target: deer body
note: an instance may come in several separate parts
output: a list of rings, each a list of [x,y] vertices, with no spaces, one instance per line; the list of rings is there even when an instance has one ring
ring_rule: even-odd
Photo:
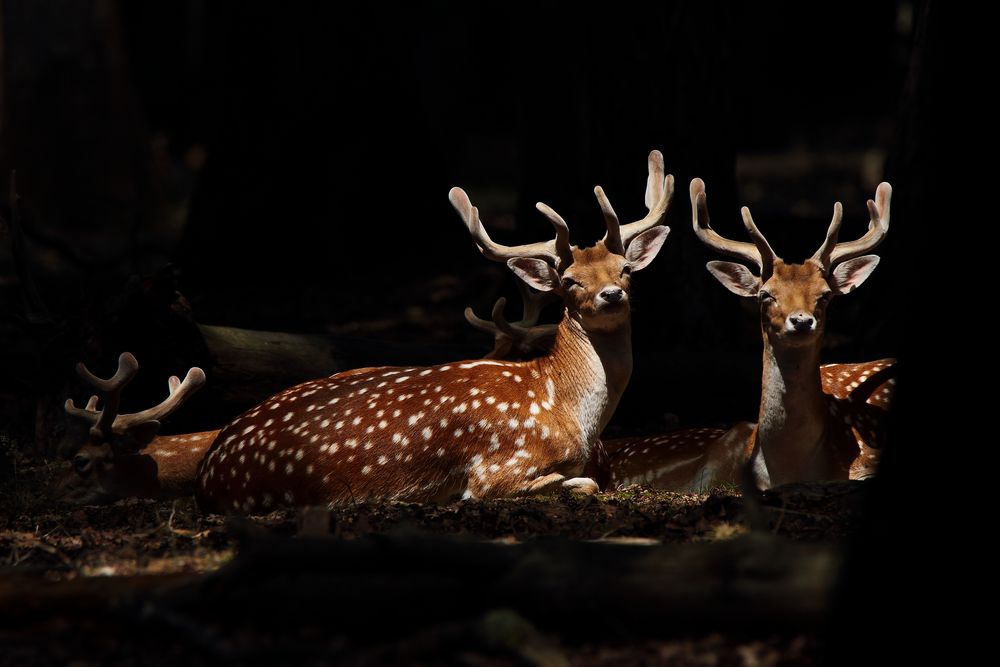
[[[632,369],[628,296],[631,273],[645,267],[657,254],[669,230],[661,225],[672,191],[672,177],[664,176],[662,155],[650,153],[646,201],[649,215],[636,222],[621,226],[601,188],[595,190],[609,229],[605,238],[586,250],[570,246],[568,227],[559,215],[543,204],[537,205],[557,230],[554,241],[507,247],[491,241],[466,193],[455,187],[449,195],[483,255],[506,263],[528,286],[563,298],[564,312],[550,353],[531,361],[470,360],[422,368],[366,368],[304,383],[275,395],[224,427],[200,465],[195,497],[205,511],[250,511],[284,505],[329,504],[366,500],[443,501],[547,492],[560,486],[587,493],[598,490],[594,479],[579,476],[600,443],[599,434],[610,418],[628,382]]]
[[[280,393],[232,422],[220,432],[217,443],[202,465],[197,494],[200,506],[218,511],[264,509],[280,504],[324,504],[366,500],[445,501],[457,498],[515,495],[546,490],[549,486],[578,476],[591,454],[591,448],[614,409],[624,379],[618,363],[607,364],[572,317],[562,321],[551,355],[525,362],[473,360],[422,368],[381,368],[304,383]]]

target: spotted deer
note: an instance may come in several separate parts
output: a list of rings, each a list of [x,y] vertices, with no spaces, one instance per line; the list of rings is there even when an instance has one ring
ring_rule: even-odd
[[[200,368],[191,367],[182,382],[176,375],[168,378],[168,397],[160,404],[137,413],[123,414],[119,413],[122,391],[138,372],[138,363],[133,355],[127,352],[120,355],[116,373],[109,379],[97,378],[80,362],[75,369],[82,379],[97,391],[82,409],[70,399],[66,400],[65,409],[68,414],[90,424],[87,441],[73,456],[71,469],[55,481],[54,495],[63,501],[83,504],[109,502],[125,497],[174,498],[192,493],[198,464],[219,431],[213,431],[167,436],[157,436],[161,421],[170,415],[205,383],[205,374]]]
[[[388,367],[364,369],[307,382],[275,394],[222,429],[200,467],[195,493],[200,507],[208,511],[250,511],[282,505],[332,504],[366,500],[443,501],[549,492],[560,487],[587,493],[598,490],[595,481],[580,475],[631,374],[629,299],[631,275],[649,265],[670,232],[662,223],[673,189],[672,177],[664,175],[662,155],[651,153],[646,193],[647,216],[622,226],[600,186],[594,189],[605,218],[608,233],[595,246],[581,249],[570,245],[567,222],[546,204],[536,206],[555,228],[555,239],[515,247],[498,244],[489,237],[465,191],[454,187],[448,195],[482,253],[491,260],[505,262],[520,279],[536,289],[561,297],[565,310],[550,353],[529,361],[472,360],[427,367]]]
[[[773,485],[802,480],[861,478],[871,475],[877,466],[879,433],[894,384],[894,359],[883,359],[866,364],[820,367],[819,358],[828,304],[834,296],[848,294],[861,285],[878,265],[879,257],[868,253],[883,241],[889,226],[891,186],[884,182],[877,187],[875,200],[866,202],[870,216],[868,231],[856,241],[838,243],[843,206],[837,201],[825,240],[811,257],[801,264],[787,263],[776,255],[755,224],[747,207],[742,208],[742,217],[752,243],[728,240],[711,229],[704,182],[696,178],[691,182],[690,191],[694,232],[708,247],[752,265],[758,272],[757,276],[741,263],[714,261],[707,263],[708,271],[733,294],[758,300],[764,347],[761,399],[757,426],[748,442],[760,484]]]
[[[756,423],[740,422],[729,428],[691,427],[659,433],[602,440],[603,448],[598,450],[587,466],[587,476],[597,480],[603,490],[638,484],[679,492],[703,492],[720,486],[739,484],[743,463],[751,456]],[[891,359],[864,363],[823,365],[819,368],[822,390],[829,401],[866,405],[846,412],[888,411],[894,382]],[[537,303],[538,295],[522,290],[523,299],[537,302],[524,304],[522,320],[515,323],[507,321],[503,314],[505,299],[496,302],[489,321],[475,316],[470,307],[466,309],[466,317],[475,328],[493,335],[495,342],[490,358],[509,358],[513,354],[530,355],[550,347],[555,333],[551,325],[536,325],[541,309]],[[853,470],[852,477],[859,478],[872,473],[874,468],[866,466]],[[878,435],[869,428],[865,434],[866,441],[875,442]]]

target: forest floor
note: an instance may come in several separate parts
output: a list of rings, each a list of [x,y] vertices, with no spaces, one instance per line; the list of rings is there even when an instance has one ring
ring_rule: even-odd
[[[156,622],[134,604],[145,591],[196,581],[231,562],[246,543],[265,538],[289,539],[322,535],[328,540],[351,542],[375,535],[417,534],[496,544],[537,544],[552,540],[648,545],[721,542],[746,534],[745,503],[736,490],[723,490],[704,495],[662,492],[634,486],[591,497],[561,496],[466,502],[443,506],[396,503],[355,505],[316,513],[283,511],[247,518],[200,514],[190,498],[173,501],[127,500],[104,506],[66,506],[48,501],[45,491],[59,467],[54,464],[22,465],[6,488],[0,490],[0,638],[0,665],[239,664],[302,662],[312,664],[601,665],[640,664],[773,666],[815,664],[823,645],[814,629],[753,630],[746,633],[720,632],[707,628],[651,637],[619,632],[612,638],[544,632],[513,611],[498,609],[466,619],[429,622],[424,627],[364,637],[329,629],[304,612],[300,623],[270,632],[241,626],[207,630],[186,617],[165,615]],[[769,532],[802,543],[839,544],[857,523],[866,490],[864,482],[832,485],[796,485],[763,494],[760,508]],[[108,603],[111,613],[87,608],[97,598]]]

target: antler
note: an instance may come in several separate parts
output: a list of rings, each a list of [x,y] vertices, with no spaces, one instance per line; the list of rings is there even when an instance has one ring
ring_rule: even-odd
[[[204,371],[197,367],[191,367],[182,382],[177,376],[171,376],[168,380],[168,397],[158,405],[133,414],[120,415],[115,425],[124,431],[138,424],[155,420],[161,421],[177,409],[206,382],[206,377]]]
[[[131,353],[125,352],[120,355],[117,372],[109,379],[103,379],[93,375],[81,361],[75,368],[82,379],[97,390],[104,398],[104,407],[97,411],[98,395],[91,396],[84,408],[78,408],[72,399],[67,399],[64,407],[68,414],[81,418],[91,423],[91,434],[97,437],[106,438],[113,434],[121,435],[140,424],[163,419],[174,411],[192,394],[205,383],[205,374],[199,367],[191,367],[182,382],[175,375],[168,378],[168,398],[155,407],[131,414],[119,414],[121,392],[138,372],[138,363]]]
[[[91,435],[107,438],[111,433],[118,414],[122,389],[134,378],[138,370],[138,363],[131,353],[125,352],[120,355],[116,372],[110,379],[101,379],[92,374],[82,362],[76,364],[76,372],[84,381],[96,389],[104,396],[104,407],[100,411],[96,410],[98,395],[91,396],[85,408],[81,409],[76,407],[72,399],[67,399],[64,407],[67,413],[91,422]]]
[[[741,211],[746,229],[754,243],[734,241],[721,236],[711,228],[704,182],[699,178],[694,178],[690,185],[690,194],[692,209],[693,227],[696,235],[704,244],[717,251],[755,265],[760,271],[761,279],[766,280],[772,272],[773,264],[777,257],[767,241],[755,225],[748,207],[743,207]]]
[[[645,204],[649,212],[643,219],[622,226],[601,186],[596,186],[594,191],[605,218],[607,230],[604,240],[606,247],[613,252],[623,255],[633,239],[644,231],[662,223],[670,204],[674,190],[674,179],[672,175],[665,175],[664,160],[659,150],[652,150],[648,157],[648,171]]]
[[[877,188],[875,201],[869,199],[867,203],[870,219],[868,231],[859,239],[852,242],[838,243],[837,240],[842,220],[842,206],[840,202],[835,203],[833,217],[824,242],[811,258],[820,263],[827,272],[839,263],[864,254],[873,249],[883,241],[888,231],[890,214],[891,186],[888,182],[882,182]]]
[[[477,207],[473,206],[466,192],[460,188],[454,186],[449,193],[449,200],[462,218],[481,252],[488,258],[495,261],[503,261],[518,257],[530,257],[542,259],[550,262],[555,266],[564,268],[572,262],[572,254],[569,242],[569,231],[567,223],[551,208],[540,202],[536,206],[552,223],[556,233],[555,239],[549,241],[513,246],[509,246],[496,243],[490,238],[481,221]]]
[[[525,351],[538,347],[539,341],[554,336],[558,325],[545,325],[537,326],[537,321],[546,302],[550,300],[550,293],[540,292],[531,292],[527,286],[518,281],[518,287],[522,297],[522,319],[513,323],[506,320],[503,315],[506,300],[502,298],[498,299],[492,311],[492,321],[488,321],[475,315],[471,308],[466,308],[465,317],[474,328],[495,335],[495,344],[493,350],[485,358],[506,358],[514,346],[518,346]]]

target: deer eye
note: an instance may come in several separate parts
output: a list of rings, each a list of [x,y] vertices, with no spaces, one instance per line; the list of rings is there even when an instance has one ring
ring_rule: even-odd
[[[758,294],[759,301],[762,303],[776,302],[776,298],[771,294],[767,291],[761,290]]]
[[[833,295],[832,291],[828,291],[823,293],[817,298],[817,302],[821,304],[825,304],[830,300]]]
[[[580,284],[571,278],[565,277],[562,280],[562,285],[564,289],[568,290],[574,287],[580,287]]]
[[[622,268],[621,273],[622,276],[630,275],[632,272],[632,267],[627,264]]]
[[[91,460],[85,456],[78,455],[73,457],[72,464],[76,472],[83,474],[89,471]]]

